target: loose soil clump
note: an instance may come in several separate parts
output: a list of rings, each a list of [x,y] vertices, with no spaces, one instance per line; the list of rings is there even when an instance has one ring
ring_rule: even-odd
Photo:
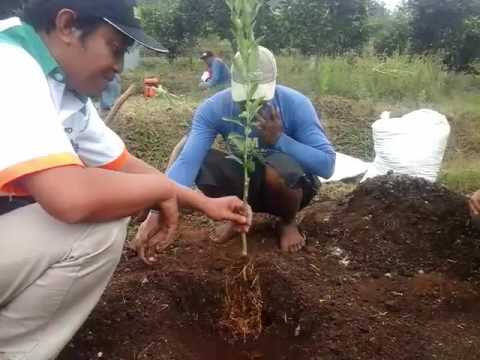
[[[351,255],[353,266],[368,271],[386,273],[396,272],[406,276],[412,276],[419,272],[443,271],[465,279],[479,273],[480,265],[480,246],[478,234],[471,225],[467,200],[464,196],[450,192],[447,188],[434,184],[422,179],[394,175],[379,177],[363,184],[349,196],[331,218],[330,226],[330,234],[338,245]]]
[[[268,218],[250,234],[250,253],[261,292],[261,333],[258,338],[238,336],[238,342],[222,336],[222,322],[225,318],[225,283],[227,270],[239,261],[240,245],[238,241],[223,245],[214,244],[208,240],[208,229],[198,230],[204,219],[196,215],[186,215],[176,245],[161,256],[158,266],[146,267],[127,249],[111,284],[93,314],[61,356],[60,360],[113,359],[180,359],[185,360],[222,359],[319,359],[325,360],[362,359],[478,359],[480,355],[480,269],[479,234],[471,227],[465,198],[424,180],[400,176],[387,176],[369,180],[340,202],[316,202],[301,214],[301,225],[308,238],[308,246],[298,254],[284,254],[280,252]]]

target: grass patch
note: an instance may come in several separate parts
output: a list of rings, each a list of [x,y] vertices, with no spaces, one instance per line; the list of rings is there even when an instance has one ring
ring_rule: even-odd
[[[187,132],[194,108],[196,103],[186,100],[179,101],[172,104],[168,100],[160,98],[145,99],[141,96],[134,96],[126,103],[117,120],[113,124],[113,128],[124,140],[130,152],[134,155],[144,160],[150,164],[160,169],[165,169],[171,151],[178,142]]]
[[[317,58],[291,57],[278,57],[281,82],[301,90],[308,94],[323,95],[333,95],[356,99],[366,99],[378,101],[387,101],[394,104],[406,102],[413,103],[417,108],[426,104],[434,104],[441,105],[452,102],[452,108],[456,105],[460,99],[464,109],[466,104],[471,110],[478,110],[480,101],[480,78],[470,75],[445,72],[440,61],[434,57],[413,57],[397,55],[383,60],[375,56],[353,57],[321,57]]]
[[[440,176],[439,181],[450,189],[465,194],[470,194],[480,189],[480,159],[455,159],[445,163]]]
[[[465,193],[480,189],[480,160],[474,160],[480,152],[480,78],[470,75],[444,72],[435,58],[411,58],[398,56],[382,61],[375,57],[353,58],[313,58],[279,56],[278,60],[280,77],[279,82],[301,91],[310,97],[321,115],[327,132],[338,151],[367,160],[373,160],[374,154],[371,124],[378,119],[381,111],[391,111],[393,116],[397,117],[423,107],[430,108],[446,114],[452,127],[452,133],[443,168],[439,181],[447,185],[451,189]],[[122,75],[124,88],[133,82],[141,89],[144,76],[158,76],[163,86],[182,98],[173,104],[164,99],[146,99],[138,95],[127,102],[114,126],[127,143],[131,151],[159,168],[163,168],[173,147],[187,131],[194,110],[200,102],[212,94],[198,89],[199,78],[205,67],[200,60],[192,58],[181,58],[170,64],[163,58],[147,57],[140,68]],[[231,55],[224,43],[220,43],[218,53]]]
[[[164,57],[147,57],[142,60],[142,65],[136,69],[125,72],[122,76],[122,86],[124,90],[132,83],[137,85],[139,94],[142,91],[144,78],[155,76],[159,78],[161,85],[173,94],[184,97],[187,101],[199,103],[206,97],[213,95],[213,92],[206,90],[201,90],[198,86],[201,75],[205,70],[204,64],[199,60],[191,58],[179,58],[170,64]]]

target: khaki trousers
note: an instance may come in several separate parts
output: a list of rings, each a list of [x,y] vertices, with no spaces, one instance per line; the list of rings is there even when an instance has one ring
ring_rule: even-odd
[[[107,223],[70,225],[59,222],[46,213],[39,205],[35,204],[19,209],[7,214],[0,216],[0,360],[46,360],[55,359],[86,319],[99,300],[119,261],[126,236],[127,219]]]

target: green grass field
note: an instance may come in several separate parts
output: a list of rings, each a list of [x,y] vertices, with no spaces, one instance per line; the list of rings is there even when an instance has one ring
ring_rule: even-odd
[[[391,111],[395,117],[416,109],[427,107],[443,113],[447,116],[452,126],[452,134],[439,181],[454,190],[468,193],[480,188],[480,76],[444,72],[440,63],[433,58],[413,58],[397,56],[384,61],[375,57],[309,58],[294,56],[279,56],[279,82],[299,90],[310,97],[321,114],[329,135],[338,150],[371,161],[374,156],[373,145],[370,126],[383,111]],[[186,131],[194,110],[202,100],[212,94],[198,89],[199,78],[204,69],[203,63],[194,57],[177,59],[172,65],[160,58],[144,58],[142,66],[123,75],[123,87],[135,82],[140,90],[144,76],[154,75],[159,77],[163,87],[180,98],[174,100],[163,97],[147,100],[140,96],[133,97],[127,102],[114,126],[126,140],[131,150],[156,166],[165,166],[169,152]],[[228,60],[232,56],[225,42],[219,42],[214,49]]]

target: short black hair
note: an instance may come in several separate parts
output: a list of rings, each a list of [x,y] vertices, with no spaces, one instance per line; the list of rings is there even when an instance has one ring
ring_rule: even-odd
[[[75,27],[82,31],[82,38],[84,39],[94,32],[103,24],[108,24],[100,17],[93,16],[89,14],[82,14],[82,6],[75,6],[75,1],[69,0],[29,0],[23,9],[21,16],[22,20],[33,27],[38,31],[42,31],[49,33],[55,29],[55,21],[58,14],[62,9],[72,9],[77,15]],[[134,41],[125,36],[128,47],[129,46],[133,45]],[[82,0],[77,0],[81,2]]]

